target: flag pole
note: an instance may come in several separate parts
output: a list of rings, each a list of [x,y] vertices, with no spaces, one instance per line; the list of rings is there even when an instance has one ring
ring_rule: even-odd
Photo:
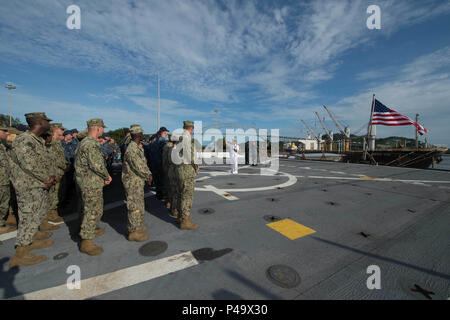
[[[373,94],[373,98],[371,108],[370,118],[369,120],[367,132],[365,145],[364,146],[364,154],[363,159],[366,160],[366,156],[368,152],[369,137],[369,133],[371,125],[374,109],[375,94]]]
[[[418,122],[419,114],[416,114],[416,120],[415,118],[416,123],[415,140],[416,149],[418,149],[419,145],[418,147],[418,136],[419,124]]]

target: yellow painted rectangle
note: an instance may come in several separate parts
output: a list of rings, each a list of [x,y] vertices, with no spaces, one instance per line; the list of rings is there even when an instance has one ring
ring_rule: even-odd
[[[362,176],[359,178],[369,180],[374,180],[375,178],[367,176]]]
[[[291,240],[294,240],[308,235],[316,232],[316,231],[298,223],[290,219],[285,219],[278,221],[267,224],[267,226],[287,237]]]

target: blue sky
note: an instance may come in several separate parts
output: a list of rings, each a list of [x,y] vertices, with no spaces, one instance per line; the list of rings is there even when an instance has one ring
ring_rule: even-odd
[[[215,124],[215,109],[219,109],[219,123],[240,127],[279,128],[281,135],[301,137],[306,134],[300,119],[321,130],[313,111],[325,116],[322,104],[329,106],[339,120],[349,125],[354,132],[368,122],[372,94],[388,106],[412,118],[419,112],[421,122],[429,131],[428,140],[434,144],[450,145],[449,125],[450,115],[450,2],[421,0],[350,1],[171,1],[82,1],[78,0],[14,1],[1,0],[0,17],[0,81],[4,84],[11,82],[17,86],[13,98],[14,115],[22,119],[26,112],[45,111],[48,116],[70,128],[85,128],[86,119],[101,117],[110,129],[141,123],[147,133],[156,131],[157,71],[161,77],[161,124],[172,130],[180,127],[183,120],[202,120],[205,126]],[[81,30],[69,30],[66,26],[66,7],[76,3],[81,9]],[[366,28],[367,7],[373,3],[381,7],[381,30],[370,30]],[[377,127],[377,135],[383,137],[393,135],[414,136],[414,127]],[[4,88],[0,93],[0,113],[9,114],[9,94]],[[327,116],[326,125],[338,132]]]

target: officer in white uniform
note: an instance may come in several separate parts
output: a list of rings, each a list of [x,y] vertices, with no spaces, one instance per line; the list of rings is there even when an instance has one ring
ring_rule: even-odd
[[[257,142],[255,141],[249,141],[249,164],[252,166],[257,166]]]
[[[238,174],[238,157],[239,147],[237,144],[235,139],[234,139],[232,144],[228,144],[230,155],[231,169],[231,173],[234,174]]]

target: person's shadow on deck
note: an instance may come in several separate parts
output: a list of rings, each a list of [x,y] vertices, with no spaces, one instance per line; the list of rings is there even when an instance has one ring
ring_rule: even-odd
[[[15,277],[20,270],[17,266],[9,270],[9,264],[10,258],[6,257],[0,259],[0,286],[4,291],[3,297],[0,299],[5,299],[23,295],[17,290],[14,285],[14,281]],[[7,272],[2,270],[7,269]]]

